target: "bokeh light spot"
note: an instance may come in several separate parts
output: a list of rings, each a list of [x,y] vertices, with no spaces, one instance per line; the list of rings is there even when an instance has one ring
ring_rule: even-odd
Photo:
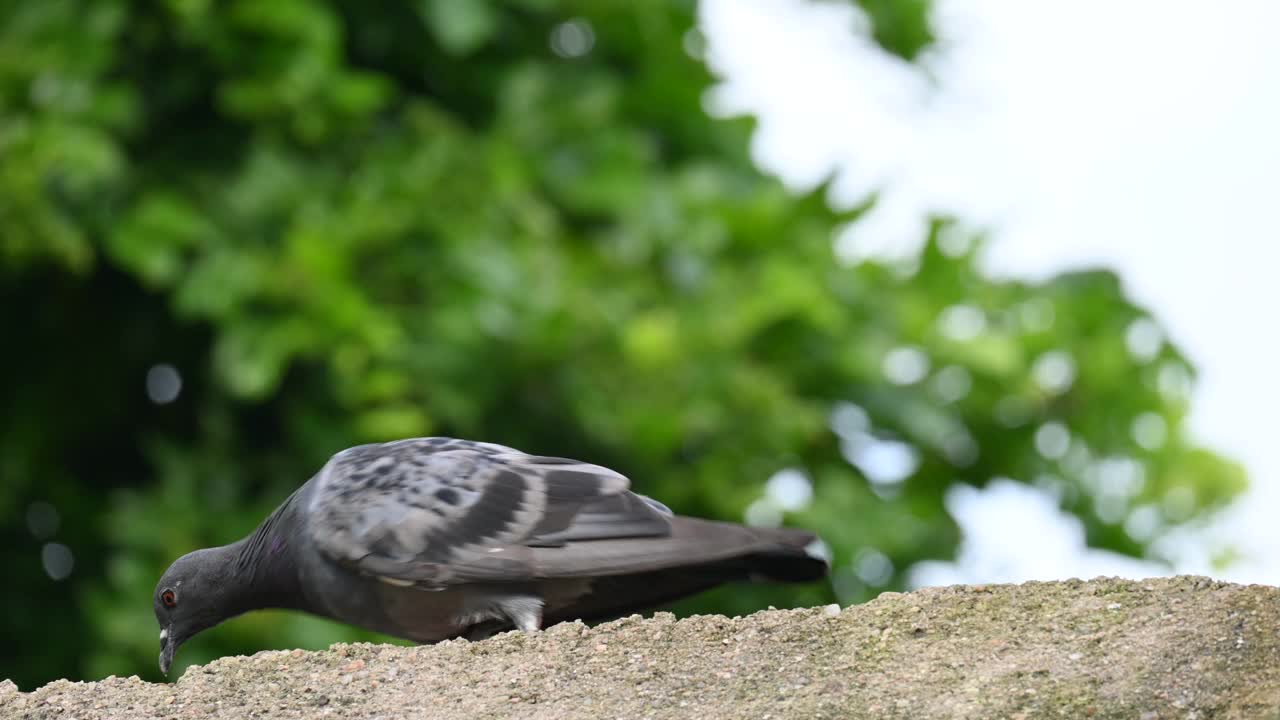
[[[766,483],[766,494],[782,510],[791,512],[803,509],[809,505],[813,496],[812,484],[807,475],[798,469],[788,468],[775,473]]]
[[[1136,359],[1143,362],[1151,361],[1159,352],[1164,342],[1163,333],[1158,325],[1149,318],[1140,318],[1129,325],[1125,334],[1125,343],[1131,355]]]
[[[1067,391],[1075,380],[1076,372],[1075,362],[1069,354],[1063,351],[1050,351],[1040,356],[1033,365],[1032,376],[1038,386],[1046,392],[1053,394],[1061,394]]]
[[[1167,424],[1162,416],[1154,412],[1144,412],[1135,418],[1132,424],[1131,433],[1136,443],[1141,447],[1149,451],[1154,451],[1163,446],[1167,438]]]
[[[744,512],[744,521],[748,526],[772,528],[781,526],[783,518],[783,510],[770,497],[766,496],[754,501]]]
[[[1156,508],[1150,505],[1143,505],[1133,510],[1126,519],[1124,523],[1124,531],[1135,541],[1145,543],[1150,541],[1158,531],[1160,523],[1160,513]]]
[[[979,453],[978,445],[970,433],[964,429],[949,433],[943,438],[942,445],[943,453],[951,464],[958,467],[966,467],[971,465],[978,459]]]
[[[575,18],[554,26],[550,35],[550,47],[555,54],[564,58],[576,58],[584,56],[591,51],[595,43],[595,33],[590,23],[583,18]]]
[[[1094,498],[1094,511],[1099,520],[1112,526],[1118,523],[1124,518],[1127,505],[1124,497],[1109,493],[1104,493]]]
[[[903,482],[917,470],[920,461],[917,451],[909,444],[897,441],[883,440],[867,437],[863,442],[845,444],[844,449],[849,460],[875,485],[895,485]]]
[[[175,366],[165,363],[152,366],[147,372],[145,382],[146,392],[150,400],[156,404],[167,404],[176,400],[182,390],[182,378]]]
[[[1062,423],[1054,421],[1043,424],[1036,432],[1034,439],[1036,449],[1045,459],[1058,460],[1065,456],[1070,446],[1070,434],[1067,429]]]
[[[961,258],[971,251],[974,245],[975,234],[956,223],[951,223],[939,229],[937,238],[938,246],[943,255],[955,259]]]
[[[954,305],[945,309],[939,314],[938,321],[939,331],[946,337],[952,340],[962,342],[976,339],[985,330],[987,322],[986,316],[982,310],[971,305]]]
[[[1161,365],[1157,378],[1157,387],[1160,393],[1168,400],[1176,402],[1184,401],[1190,396],[1192,380],[1189,372],[1181,363],[1170,361]]]
[[[848,402],[841,401],[836,403],[831,412],[830,421],[831,429],[838,435],[842,437],[850,437],[867,432],[870,428],[870,420],[868,414],[858,405]]]
[[[41,559],[44,570],[49,577],[56,581],[64,580],[70,576],[74,567],[74,557],[69,547],[59,543],[46,543],[41,550]]]
[[[874,548],[865,548],[856,555],[853,564],[853,569],[858,578],[868,585],[875,587],[880,587],[885,585],[892,579],[894,571],[894,565],[888,556]]]
[[[922,349],[916,347],[903,346],[891,350],[885,354],[882,365],[882,370],[886,378],[891,382],[898,385],[909,385],[920,381],[927,375],[930,365],[929,358]]]
[[[943,403],[950,403],[958,401],[966,397],[972,388],[972,377],[966,368],[956,365],[950,365],[941,369],[932,380],[932,387],[937,398]]]
[[[1132,497],[1140,493],[1145,483],[1145,466],[1135,459],[1127,457],[1109,457],[1097,462],[1098,482],[1098,492],[1105,494],[1113,494],[1127,498]]]

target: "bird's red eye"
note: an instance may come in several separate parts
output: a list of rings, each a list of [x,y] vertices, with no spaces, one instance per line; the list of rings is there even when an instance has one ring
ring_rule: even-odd
[[[164,590],[161,595],[161,600],[164,606],[171,608],[175,607],[177,603],[175,593],[171,590]]]

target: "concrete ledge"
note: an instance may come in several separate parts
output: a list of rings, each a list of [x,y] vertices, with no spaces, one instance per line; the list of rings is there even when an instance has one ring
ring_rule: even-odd
[[[665,612],[651,619],[629,618],[593,628],[566,623],[535,635],[508,633],[480,643],[453,641],[429,647],[338,645],[322,652],[272,651],[191,667],[175,685],[111,678],[93,684],[58,681],[27,694],[0,683],[0,717],[7,718],[403,718],[750,718],[1268,718],[1280,720],[1280,589],[1181,577],[1134,582],[1113,579],[925,589],[907,594],[890,593],[858,607],[761,612],[739,620],[707,615],[678,621]]]

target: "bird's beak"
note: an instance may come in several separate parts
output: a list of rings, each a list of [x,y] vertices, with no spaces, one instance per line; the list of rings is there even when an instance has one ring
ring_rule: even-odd
[[[166,627],[161,629],[160,636],[160,643],[161,651],[159,657],[159,665],[163,674],[167,675],[173,659],[173,657],[179,643],[176,638],[172,637],[172,631],[171,627]]]

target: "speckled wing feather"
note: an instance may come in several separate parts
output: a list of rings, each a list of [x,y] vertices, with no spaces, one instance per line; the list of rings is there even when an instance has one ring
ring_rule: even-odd
[[[530,547],[554,546],[584,536],[609,535],[608,525],[615,522],[614,535],[665,533],[665,517],[653,505],[628,492],[628,479],[602,466],[570,460],[529,455],[505,446],[446,438],[421,438],[351,448],[335,455],[319,473],[307,507],[309,533],[319,549],[334,560],[393,583],[438,587],[476,581],[514,581],[537,576]],[[575,519],[586,507],[585,522],[575,528]]]

